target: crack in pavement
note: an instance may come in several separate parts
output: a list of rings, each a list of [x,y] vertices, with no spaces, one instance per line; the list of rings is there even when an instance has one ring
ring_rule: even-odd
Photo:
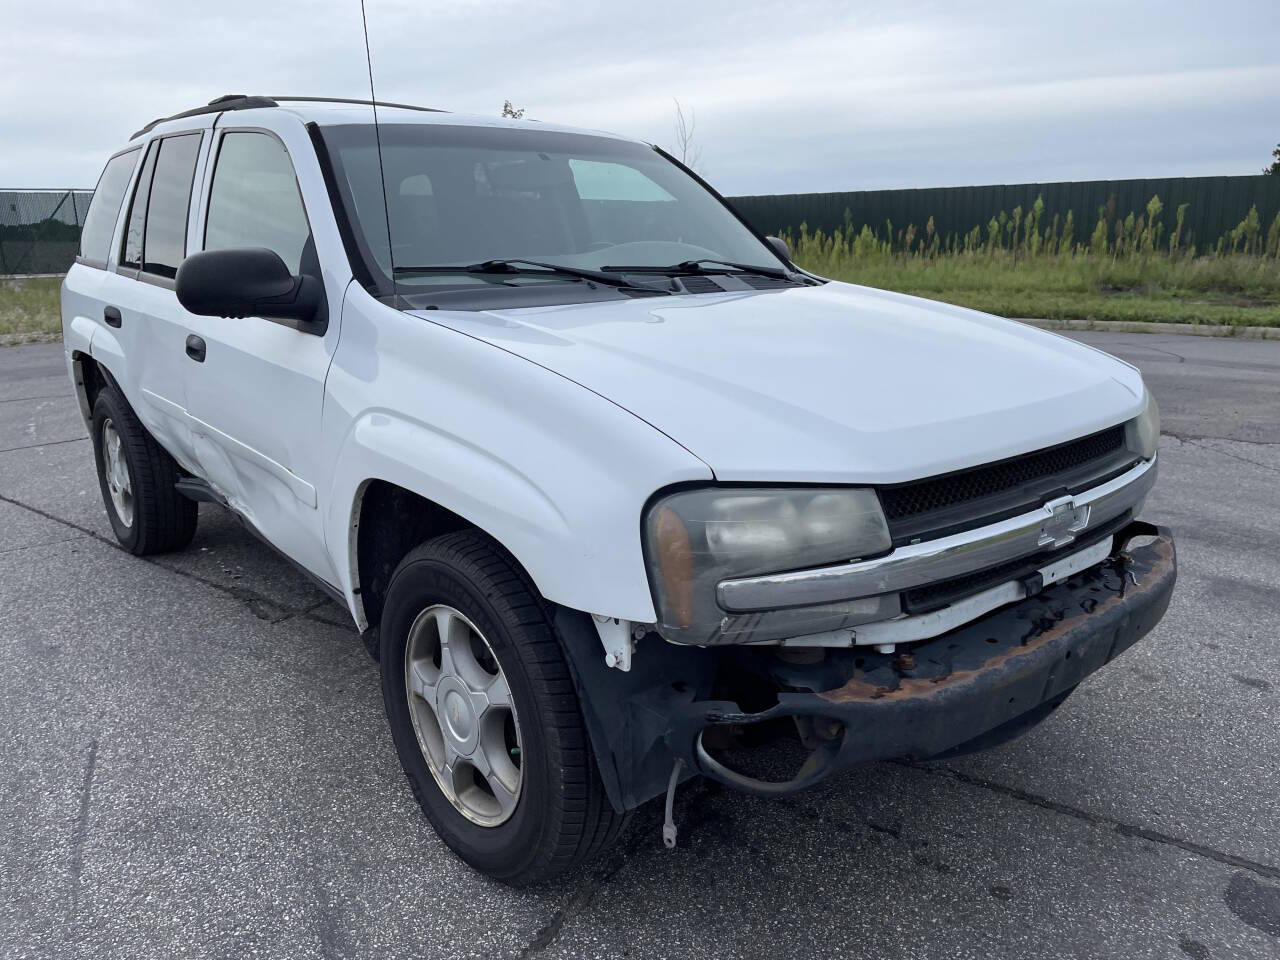
[[[1175,358],[1179,364],[1187,362],[1185,357],[1174,352],[1149,343],[1133,343],[1132,346],[1138,347],[1162,353]]]
[[[599,893],[626,867],[657,856],[668,856],[672,853],[656,840],[663,818],[652,808],[642,814],[638,812],[624,828],[606,861],[592,870],[584,882],[535,934],[517,955],[523,960],[539,955],[557,940],[567,923],[586,911]],[[709,800],[724,792],[717,784],[703,782],[696,787],[692,785],[677,799],[676,816],[683,834],[692,835],[695,829],[717,829],[723,837],[734,832],[734,824],[708,806]],[[748,844],[741,838],[737,839],[745,849]]]
[[[1010,786],[967,774],[949,767],[926,767],[904,761],[891,761],[895,765],[941,779],[948,779],[997,793],[1030,805],[1089,823],[1095,826],[1110,828],[1120,835],[1178,848],[1204,858],[1226,865],[1246,870],[1271,880],[1280,880],[1280,867],[1223,852],[1204,845],[1079,808]]]
[[[66,537],[53,540],[20,545],[20,546],[0,550],[0,556],[5,556],[31,549],[86,539],[85,535],[78,535],[76,536]]]
[[[0,404],[5,403],[52,399],[72,398],[74,394],[66,393],[61,394],[32,396],[28,397],[0,398]]]
[[[300,619],[322,623],[329,626],[337,626],[330,620],[317,615],[311,612],[330,601],[326,599],[301,609],[292,608],[247,588],[220,583],[184,569],[163,563],[152,557],[136,557],[132,558],[193,581],[239,601],[257,618],[273,625],[292,619]],[[85,536],[80,539],[88,538],[126,554],[117,542],[93,530],[1,493],[0,501],[26,510],[53,522],[77,531]]]
[[[538,930],[517,955],[523,960],[536,956],[546,950],[558,938],[566,923],[586,910],[599,892],[604,887],[640,852],[638,840],[640,832],[634,821],[625,828],[624,833],[605,865],[596,868],[566,902],[554,911],[546,924]]]
[[[1215,453],[1243,463],[1249,464],[1273,473],[1280,473],[1280,468],[1245,457],[1193,440],[1183,441],[1200,449]],[[1208,438],[1212,440],[1221,438]],[[1233,441],[1237,442],[1247,442],[1245,441]]]
[[[1215,440],[1237,443],[1250,446],[1280,446],[1280,441],[1264,441],[1250,440],[1227,436],[1215,435],[1182,433],[1174,431],[1164,430],[1160,436],[1165,437],[1172,437],[1182,442],[1197,445],[1196,441]]]
[[[15,452],[47,446],[54,445],[58,445],[75,442],[86,441],[90,439],[86,434],[85,436],[51,441],[44,441],[36,443],[0,449],[0,454],[11,452]]]
[[[78,817],[72,836],[72,855],[70,889],[71,898],[66,933],[71,937],[78,911],[81,876],[82,876],[84,847],[87,837],[90,806],[97,763],[98,739],[94,738],[90,745],[81,793]]]

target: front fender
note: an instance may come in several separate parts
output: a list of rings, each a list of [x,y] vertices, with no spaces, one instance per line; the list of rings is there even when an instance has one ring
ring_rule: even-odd
[[[676,482],[711,479],[710,468],[674,441],[613,403],[525,359],[444,326],[395,310],[355,290],[344,303],[342,339],[327,381],[324,426],[335,468],[326,511],[326,542],[358,623],[363,615],[353,589],[358,584],[355,543],[360,494],[371,479],[400,486],[464,518],[503,545],[520,562],[544,597],[569,608],[642,622],[654,620],[654,609],[641,547],[640,528],[643,504],[656,489]]]

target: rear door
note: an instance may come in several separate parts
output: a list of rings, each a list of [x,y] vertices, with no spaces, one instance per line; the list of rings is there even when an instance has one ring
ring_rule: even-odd
[[[123,370],[122,386],[132,407],[149,431],[181,463],[190,470],[194,460],[186,414],[185,367],[191,362],[186,352],[190,315],[179,305],[174,290],[174,276],[185,254],[193,186],[204,143],[204,132],[196,131],[158,137],[150,143],[134,186],[119,245],[115,271],[105,279],[101,290],[113,339],[95,337],[94,354],[117,348],[122,356],[114,363],[103,357],[109,368]]]
[[[97,183],[81,233],[79,252],[62,285],[61,302],[64,347],[69,359],[73,353],[92,353],[92,340],[102,327],[115,328],[117,319],[103,299],[103,288],[109,263],[114,263],[112,244],[124,202],[142,153],[141,147],[132,147],[117,154],[109,160]],[[85,409],[86,420],[92,413]]]
[[[329,326],[323,337],[300,331],[290,322],[253,318],[192,317],[193,329],[204,341],[207,356],[189,371],[186,401],[200,472],[266,539],[313,573],[332,584],[334,577],[324,546],[318,488],[322,480],[320,430],[325,378],[338,337],[341,287],[327,291]],[[274,250],[294,274],[306,273],[325,283],[292,158],[283,138],[290,130],[217,129],[198,246],[206,250],[259,247]],[[300,124],[295,122],[297,152],[311,147]]]

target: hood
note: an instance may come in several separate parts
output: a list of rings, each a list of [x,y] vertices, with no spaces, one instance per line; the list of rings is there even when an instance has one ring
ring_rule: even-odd
[[[1090,347],[1029,326],[940,303],[832,281],[820,287],[651,298],[481,312],[428,311],[417,314],[524,357],[618,404],[688,449],[724,481],[893,483],[976,465],[1074,439],[1138,415],[1143,385],[1135,368]]]

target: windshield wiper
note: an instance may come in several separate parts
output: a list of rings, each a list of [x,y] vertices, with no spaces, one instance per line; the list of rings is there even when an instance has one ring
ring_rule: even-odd
[[[744,272],[776,279],[792,279],[795,275],[785,269],[760,266],[711,258],[700,258],[666,266],[606,266],[600,269],[607,271],[644,273],[649,272],[670,276],[685,274],[722,274],[731,271]],[[716,265],[730,269],[726,270],[707,269],[703,264]]]
[[[398,266],[392,272],[395,276],[434,273],[470,273],[490,275],[510,274],[515,275],[562,275],[595,282],[614,287],[666,292],[665,288],[639,283],[602,271],[518,258],[505,258],[488,260],[467,265]]]

